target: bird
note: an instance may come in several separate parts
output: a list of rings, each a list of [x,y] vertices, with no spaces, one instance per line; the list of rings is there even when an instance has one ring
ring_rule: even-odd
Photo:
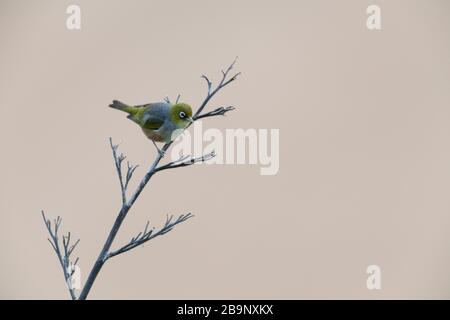
[[[189,104],[181,102],[173,104],[166,102],[158,102],[132,106],[117,100],[113,100],[109,107],[128,113],[127,118],[139,125],[143,131],[147,138],[151,140],[161,156],[164,156],[164,152],[156,145],[156,142],[163,142],[167,143],[175,139],[187,127],[194,122],[192,115],[192,109]]]

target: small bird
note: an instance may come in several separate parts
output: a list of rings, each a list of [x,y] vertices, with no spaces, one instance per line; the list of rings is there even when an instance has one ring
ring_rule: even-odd
[[[158,147],[155,142],[163,142],[167,143],[173,140],[188,126],[194,122],[192,115],[192,110],[191,106],[185,103],[179,103],[173,104],[166,102],[162,102],[150,103],[142,105],[132,106],[123,103],[115,99],[109,107],[123,111],[129,114],[127,118],[131,120],[140,126],[145,134],[154,144],[161,156],[165,155]]]

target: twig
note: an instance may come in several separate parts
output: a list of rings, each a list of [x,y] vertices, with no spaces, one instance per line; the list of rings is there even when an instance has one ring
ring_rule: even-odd
[[[62,235],[63,253],[61,250],[59,243],[59,238],[58,233],[62,220],[59,216],[54,221],[54,227],[52,231],[52,224],[50,220],[46,218],[44,211],[41,211],[43,219],[47,229],[50,236],[48,240],[52,246],[57,256],[63,271],[64,276],[72,301],[77,299],[72,283],[71,279],[75,271],[75,267],[79,259],[78,256],[73,264],[71,261],[70,257],[75,248],[78,244],[80,240],[79,239],[71,246],[71,235],[69,231],[67,235]]]
[[[118,146],[119,145],[114,145],[111,138],[109,138],[110,144],[113,154],[116,169],[119,179],[120,186],[121,190],[122,202],[124,204],[126,203],[127,199],[126,195],[129,182],[131,179],[134,172],[138,166],[139,165],[132,166],[127,160],[127,171],[125,177],[125,182],[123,181],[122,166],[123,161],[127,158],[122,153],[119,155],[117,154]]]
[[[161,166],[157,167],[154,171],[155,173],[159,171],[187,166],[193,165],[193,164],[207,161],[215,157],[216,155],[214,151],[202,156],[194,158],[195,157],[184,156],[177,160]]]
[[[207,93],[206,97],[202,103],[193,117],[194,121],[195,119],[196,121],[201,114],[203,110],[208,103],[211,98],[220,90],[227,85],[233,81],[237,79],[237,78],[241,73],[239,72],[233,75],[232,77],[228,78],[228,74],[233,68],[237,60],[237,56],[235,59],[229,67],[224,72],[222,69],[222,79],[214,90],[212,90],[212,83],[206,75],[202,75],[202,78],[206,80],[207,84]]]
[[[154,228],[149,230],[148,231],[149,222],[147,222],[146,226],[143,232],[138,233],[137,235],[130,240],[131,241],[119,249],[111,252],[107,255],[106,260],[107,260],[115,256],[128,251],[143,244],[148,241],[158,236],[163,235],[171,231],[176,225],[185,221],[194,216],[190,213],[184,215],[180,215],[175,221],[172,221],[174,216],[168,216],[165,225],[158,231],[154,233]]]
[[[232,106],[227,106],[229,107],[220,107],[212,111],[197,116],[196,120],[203,118],[222,115],[220,116],[225,116],[227,112],[234,110],[236,109]]]

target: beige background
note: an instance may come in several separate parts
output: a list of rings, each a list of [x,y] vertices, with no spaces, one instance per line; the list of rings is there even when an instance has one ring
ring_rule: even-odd
[[[0,298],[68,299],[59,265],[49,245],[40,214],[42,208],[52,217],[63,216],[63,227],[82,239],[78,251],[84,281],[112,224],[120,204],[119,189],[107,140],[112,135],[132,162],[141,164],[136,176],[140,178],[156,152],[137,127],[106,105],[115,97],[131,103],[143,103],[182,93],[184,100],[198,106],[206,91],[200,75],[206,73],[216,80],[220,69],[239,56],[237,67],[244,75],[213,101],[212,107],[230,103],[239,109],[225,118],[215,118],[204,123],[204,127],[231,128],[280,128],[280,170],[277,176],[260,176],[257,165],[198,166],[157,174],[132,210],[113,247],[117,248],[143,227],[147,218],[158,227],[168,213],[178,214],[191,211],[197,216],[167,235],[109,262],[99,276],[89,297],[98,299],[241,298],[293,299],[314,298],[450,298],[450,85],[450,1],[436,1],[316,1],[0,1],[0,134],[1,139],[0,222]],[[370,263],[382,267],[382,291],[367,291],[365,270]],[[75,2],[82,8],[82,31],[66,30],[66,7]],[[382,31],[370,31],[365,27],[367,5],[378,4],[382,10]]]

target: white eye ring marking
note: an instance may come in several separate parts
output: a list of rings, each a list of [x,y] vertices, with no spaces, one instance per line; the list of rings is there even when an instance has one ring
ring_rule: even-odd
[[[179,114],[180,118],[182,119],[186,117],[186,115],[182,110]]]

